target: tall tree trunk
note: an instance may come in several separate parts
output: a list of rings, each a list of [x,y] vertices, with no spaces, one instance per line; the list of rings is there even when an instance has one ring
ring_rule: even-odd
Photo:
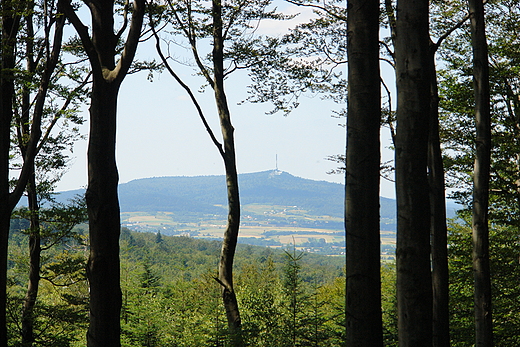
[[[346,340],[348,346],[383,346],[381,304],[380,253],[380,219],[379,210],[380,162],[380,126],[381,116],[380,93],[379,42],[379,1],[349,0],[347,16],[348,38],[347,48],[348,56],[348,79],[349,83],[347,129],[345,217],[346,237]]]
[[[30,171],[32,171],[26,189],[30,214],[29,253],[29,277],[26,295],[24,299],[21,316],[21,329],[22,343],[26,346],[31,346],[35,340],[33,331],[34,321],[34,309],[38,294],[40,275],[40,257],[41,253],[40,236],[39,209],[36,185],[35,168],[33,164]],[[27,149],[23,139],[30,135],[30,119],[31,109],[30,90],[28,86],[24,84],[22,92],[22,103],[21,118],[18,126],[22,134],[18,144],[24,157],[26,156]],[[25,44],[26,42],[26,69],[29,74],[35,74],[36,64],[34,60],[34,39],[33,16],[34,3],[30,2],[28,12],[25,17],[26,33]]]
[[[398,0],[395,47],[397,90],[398,102],[395,159],[396,165],[397,227],[397,286],[399,343],[400,347],[432,346],[432,287],[430,261],[430,223],[429,188],[427,176],[427,149],[429,130],[430,79],[429,66],[429,15],[428,0]]]
[[[439,134],[439,115],[438,111],[439,101],[435,62],[436,45],[431,44],[429,57],[431,78],[430,83],[431,100],[430,105],[430,123],[428,147],[428,164],[430,192],[432,265],[433,313],[433,347],[450,347],[449,320],[449,275],[448,266],[447,235],[444,170]]]
[[[475,343],[477,347],[488,347],[493,345],[493,338],[491,296],[491,286],[489,256],[488,202],[489,198],[489,188],[491,149],[491,123],[488,54],[485,30],[484,9],[482,1],[470,0],[468,2],[470,16],[473,53],[473,63],[475,106],[476,138],[476,148],[474,170],[473,203],[472,230],[473,249],[472,256],[473,260],[475,323]]]
[[[90,129],[88,151],[88,186],[86,194],[87,209],[89,219],[90,253],[87,266],[87,272],[90,288],[90,323],[87,338],[88,346],[120,346],[120,313],[122,301],[120,286],[119,244],[120,224],[120,214],[117,191],[118,177],[115,156],[116,132],[116,117],[117,97],[119,86],[108,83],[101,76],[94,74],[90,111]]]
[[[90,109],[90,126],[88,146],[88,184],[86,194],[86,199],[89,224],[90,252],[87,267],[87,273],[90,289],[90,322],[87,337],[88,347],[111,346],[120,346],[120,313],[122,302],[120,285],[119,242],[120,226],[120,214],[117,189],[118,177],[115,154],[116,147],[116,126],[117,98],[120,85],[119,81],[107,81],[102,69],[114,70],[115,66],[115,50],[116,40],[113,27],[113,2],[96,2],[92,11],[93,31],[93,43],[99,59],[93,63],[93,80]]]
[[[188,93],[211,139],[219,151],[225,166],[228,207],[228,222],[224,234],[219,264],[219,271],[217,280],[222,287],[222,299],[225,310],[232,346],[244,346],[239,308],[233,284],[233,264],[240,224],[240,208],[239,191],[234,139],[234,132],[224,86],[224,43],[222,13],[222,5],[220,0],[212,0],[212,6],[213,33],[212,31],[213,45],[212,57],[213,63],[213,78],[201,63],[194,43],[197,39],[194,33],[188,35],[188,39],[192,42],[192,51],[202,73],[214,90],[214,95],[218,113],[223,141],[223,145],[218,141],[209,125],[197,100],[191,90],[179,77],[170,66],[160,47],[160,40],[152,20],[150,20],[151,27],[156,40],[156,46],[158,53],[166,68],[175,79]],[[188,12],[192,11],[190,6]]]
[[[10,223],[11,210],[9,204],[9,158],[10,136],[10,120],[8,112],[3,112],[5,105],[4,98],[8,95],[5,88],[4,77],[1,82],[3,88],[0,92],[2,100],[0,100],[1,107],[0,112],[0,224],[0,315],[0,347],[7,347],[7,323],[6,319],[7,291],[7,273],[8,251],[8,242]]]
[[[14,82],[15,52],[16,37],[19,29],[20,18],[14,9],[13,3],[8,1],[2,1],[0,5],[1,17],[1,38],[0,47],[1,51],[0,90],[0,347],[7,347],[7,322],[6,318],[7,300],[7,278],[8,244],[11,212],[16,204],[10,193],[9,184],[9,158],[11,127],[11,123],[13,115]]]
[[[222,286],[222,296],[233,346],[244,346],[242,334],[241,321],[237,300],[233,284],[233,263],[239,231],[240,219],[240,204],[234,140],[234,129],[232,125],[227,100],[224,89],[224,55],[224,40],[222,30],[222,9],[220,0],[213,0],[212,10],[213,22],[213,40],[214,90],[223,139],[223,158],[225,167],[228,202],[228,221],[223,240],[219,266],[219,281]]]
[[[118,183],[118,174],[115,155],[117,98],[120,86],[134,58],[141,31],[145,5],[144,0],[137,0],[132,3],[132,17],[128,34],[121,57],[116,65],[115,59],[119,37],[115,35],[114,22],[114,0],[93,0],[88,2],[92,20],[92,39],[84,25],[77,16],[69,0],[62,0],[66,16],[74,26],[80,37],[92,67],[93,84],[91,94],[89,143],[88,148],[88,186],[86,194],[87,209],[89,220],[90,254],[86,269],[90,287],[90,323],[87,335],[87,346],[92,347],[120,347],[120,315],[122,300],[120,284],[119,242],[120,228],[120,214],[117,189]]]

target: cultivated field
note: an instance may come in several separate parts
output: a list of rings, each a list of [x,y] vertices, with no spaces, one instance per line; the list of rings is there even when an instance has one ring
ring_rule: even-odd
[[[296,248],[312,252],[326,252],[332,254],[344,254],[344,230],[340,227],[344,221],[338,217],[309,215],[306,211],[293,206],[278,206],[251,204],[242,207],[242,223],[240,231],[240,239],[243,243],[258,244],[274,247],[286,247],[294,244]],[[156,212],[152,213],[140,212],[126,212],[121,214],[122,225],[132,230],[158,232],[167,235],[179,235],[210,239],[218,239],[222,238],[226,224],[225,215],[208,215],[196,214],[188,217],[184,215],[180,216],[170,212]],[[395,247],[395,232],[383,231],[381,237],[381,244]],[[393,254],[384,252],[382,256],[383,259],[391,259]]]

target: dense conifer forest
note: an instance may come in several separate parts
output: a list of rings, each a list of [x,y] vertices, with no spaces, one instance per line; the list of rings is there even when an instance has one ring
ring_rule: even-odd
[[[181,237],[164,236],[159,233],[139,233],[123,229],[121,236],[121,286],[123,295],[122,324],[122,345],[128,346],[225,346],[226,336],[225,317],[219,299],[219,285],[215,279],[221,242]],[[249,346],[287,346],[293,340],[300,344],[318,342],[322,345],[336,346],[341,344],[344,315],[344,258],[320,256],[296,251],[290,247],[284,250],[246,245],[240,245],[237,250],[236,275],[237,294],[244,311],[244,326]],[[39,346],[82,346],[88,317],[88,286],[83,272],[88,254],[85,242],[87,237],[85,226],[81,226],[59,244],[46,251],[42,261],[42,286],[36,312],[35,330]],[[14,221],[10,240],[12,244],[9,268],[9,318],[10,346],[19,346],[19,309],[25,293],[27,258],[25,254],[27,239],[19,222]]]
[[[166,236],[159,233],[141,233],[123,229],[121,233],[121,263],[123,303],[122,316],[122,346],[225,346],[227,341],[225,317],[219,298],[219,285],[215,279],[220,247],[220,241],[210,241],[178,236]],[[289,245],[284,250],[241,244],[237,247],[236,277],[237,295],[244,314],[244,328],[248,346],[344,346],[345,258],[324,256],[296,251]],[[84,271],[87,255],[87,230],[85,225],[77,227],[72,234],[45,252],[42,262],[42,280],[39,300],[36,306],[35,332],[39,346],[84,346],[85,329],[88,323],[88,286]],[[512,228],[502,228],[491,235],[493,264],[495,313],[498,323],[495,335],[498,346],[515,346],[520,342],[517,330],[520,320],[517,314],[520,304],[516,299],[520,295],[516,281],[520,273],[517,264],[520,251]],[[470,249],[470,230],[463,224],[453,224],[451,228],[450,247],[450,319],[452,326],[452,345],[463,347],[472,344],[473,326],[471,315],[472,287]],[[10,237],[11,249],[9,268],[9,298],[8,302],[10,346],[23,346],[20,342],[20,311],[27,283],[27,254],[28,240],[25,232],[26,222],[14,220]],[[385,346],[397,346],[397,314],[395,291],[395,262],[385,262],[381,266],[382,302]]]

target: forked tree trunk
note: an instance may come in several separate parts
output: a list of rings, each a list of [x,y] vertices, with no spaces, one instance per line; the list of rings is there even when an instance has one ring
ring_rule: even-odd
[[[446,210],[445,195],[445,182],[443,162],[440,144],[439,129],[439,112],[438,114],[439,100],[435,62],[435,55],[436,45],[430,44],[430,71],[431,75],[430,86],[431,97],[430,108],[430,123],[428,149],[428,159],[430,194],[431,222],[432,272],[433,306],[433,347],[446,347],[450,346],[449,320],[449,282],[447,240]]]
[[[381,117],[380,94],[379,49],[379,1],[349,0],[347,16],[348,37],[347,41],[348,63],[348,79],[349,83],[347,129],[345,217],[346,240],[346,341],[348,346],[383,346],[381,302],[380,255],[380,219],[379,210],[380,162],[380,125]]]
[[[430,223],[429,188],[427,176],[427,146],[429,131],[429,111],[430,97],[428,0],[398,0],[395,47],[397,90],[397,122],[395,155],[396,167],[397,226],[397,251],[396,249],[399,345],[403,347],[432,346],[432,288],[430,258]]]
[[[117,99],[120,86],[133,60],[140,35],[144,13],[145,0],[137,0],[133,2],[131,23],[124,49],[117,64],[115,60],[119,38],[115,35],[114,20],[114,0],[93,0],[88,2],[92,20],[92,38],[74,11],[69,0],[63,0],[66,15],[74,26],[80,37],[92,67],[93,84],[91,93],[89,142],[88,147],[88,186],[86,194],[87,209],[89,221],[90,253],[87,265],[87,272],[90,288],[90,323],[87,335],[87,347],[120,347],[120,315],[122,300],[120,285],[119,241],[120,227],[120,214],[117,189],[118,175],[115,156]]]
[[[473,63],[475,106],[476,138],[476,147],[474,169],[473,204],[472,229],[473,250],[472,255],[473,261],[474,289],[475,327],[475,346],[480,347],[488,347],[493,346],[493,340],[491,286],[489,255],[489,242],[488,209],[491,148],[491,125],[489,79],[488,54],[485,30],[484,9],[482,1],[474,0],[468,0],[470,16],[473,53]]]
[[[90,126],[88,148],[88,187],[85,195],[89,222],[90,253],[87,265],[87,275],[89,283],[90,301],[90,322],[87,335],[87,347],[120,346],[120,313],[122,301],[120,286],[119,243],[120,223],[119,206],[117,190],[118,176],[115,158],[116,124],[117,97],[122,78],[106,79],[115,67],[115,49],[116,41],[113,25],[113,1],[90,2],[92,16],[93,38],[89,37],[85,27],[79,20],[69,2],[65,0],[64,7],[66,16],[76,28],[91,62],[93,79],[90,109]]]

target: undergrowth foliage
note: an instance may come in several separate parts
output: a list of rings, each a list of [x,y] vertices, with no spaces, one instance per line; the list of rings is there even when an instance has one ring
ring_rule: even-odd
[[[215,278],[220,242],[199,240],[185,237],[158,236],[152,233],[138,233],[123,229],[121,236],[121,271],[123,302],[121,317],[122,346],[226,346],[228,342],[225,313],[220,300],[220,288]],[[244,313],[243,324],[246,342],[251,346],[340,346],[344,333],[344,290],[343,261],[339,258],[330,259],[293,250],[289,252],[245,245],[239,245],[238,253],[236,288],[238,299]],[[58,245],[47,250],[44,256],[45,264],[41,270],[50,281],[43,280],[35,311],[37,338],[34,346],[83,346],[88,320],[88,284],[83,273],[88,249],[85,244],[78,241],[85,232],[85,227],[78,228],[74,238],[66,238]],[[10,346],[20,346],[20,313],[26,281],[26,257],[27,237],[23,232],[24,222],[15,220],[11,236],[10,279],[9,290]]]
[[[220,243],[186,237],[167,236],[151,233],[139,233],[123,228],[121,234],[121,286],[123,297],[123,306],[121,314],[122,346],[132,347],[141,346],[228,346],[226,317],[220,298],[220,287],[215,279]],[[300,252],[292,248],[281,250],[240,244],[237,250],[236,279],[236,290],[243,317],[244,338],[248,346],[268,347],[305,346],[345,346],[345,291],[344,258],[323,256]],[[85,226],[81,225],[74,230],[73,237],[67,237],[43,254],[41,287],[34,313],[36,340],[33,346],[84,346],[88,319],[88,284],[85,278],[84,270],[88,249]],[[518,345],[518,289],[516,283],[520,253],[516,230],[512,227],[494,226],[491,235],[491,255],[496,261],[492,261],[494,306],[497,319],[495,330],[497,345],[506,346]],[[468,346],[473,341],[471,260],[469,250],[471,246],[471,233],[467,226],[453,223],[450,228],[450,252],[451,328],[453,346]],[[21,219],[12,222],[9,273],[9,301],[8,309],[10,346],[22,346],[20,318],[27,281],[27,258],[28,236],[23,232],[28,225]],[[382,302],[385,346],[397,346],[397,316],[395,290],[395,267],[393,263],[383,263],[381,270]]]

